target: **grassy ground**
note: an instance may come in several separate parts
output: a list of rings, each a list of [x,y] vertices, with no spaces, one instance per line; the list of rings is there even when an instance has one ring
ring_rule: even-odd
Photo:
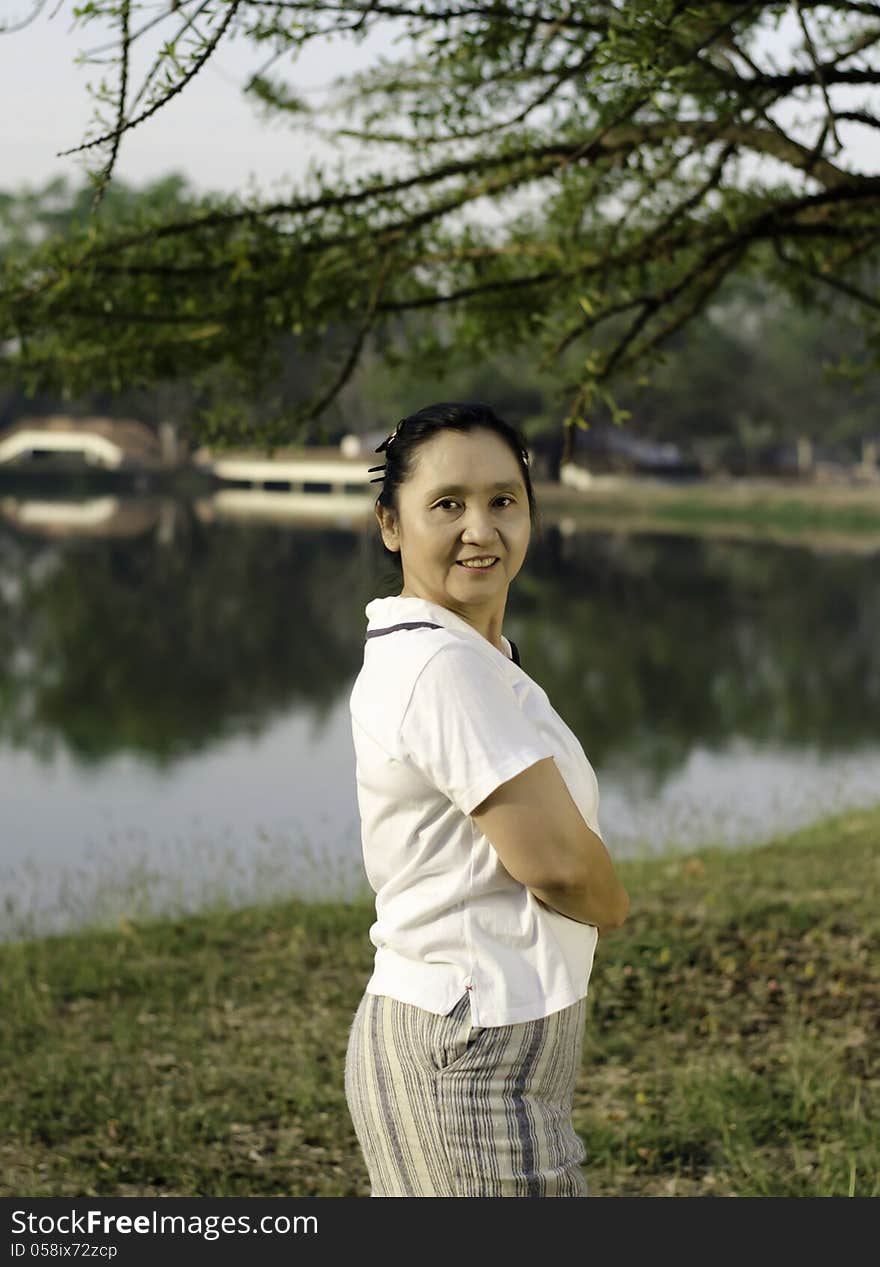
[[[878,1028],[880,1009],[879,809],[842,816],[761,847],[621,864],[634,901],[626,927],[599,944],[573,1120],[587,1147],[586,1173],[596,1195],[880,1195]],[[0,1196],[214,1195],[368,1196],[370,1188],[343,1099],[343,1060],[350,1022],[371,968],[370,906],[287,904],[0,946],[0,1123]]]

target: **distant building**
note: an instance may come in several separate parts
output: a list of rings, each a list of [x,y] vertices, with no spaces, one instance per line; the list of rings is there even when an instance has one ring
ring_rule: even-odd
[[[660,442],[639,437],[620,426],[597,424],[576,433],[573,459],[595,473],[635,473],[685,477],[702,475],[702,463],[692,454],[685,453],[676,443]]]

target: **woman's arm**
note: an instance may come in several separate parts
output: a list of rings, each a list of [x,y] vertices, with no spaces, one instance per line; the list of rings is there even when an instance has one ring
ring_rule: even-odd
[[[538,761],[494,790],[471,814],[494,848],[506,870],[551,908],[575,920],[595,925],[603,933],[622,925],[629,911],[629,898],[616,873],[603,840],[589,828],[574,801],[552,756]]]
[[[629,912],[630,902],[626,890],[618,883],[616,895],[604,902],[597,901],[594,889],[589,885],[581,887],[549,887],[539,888],[528,886],[533,894],[548,907],[579,922],[596,926],[600,935],[604,936],[621,926]]]

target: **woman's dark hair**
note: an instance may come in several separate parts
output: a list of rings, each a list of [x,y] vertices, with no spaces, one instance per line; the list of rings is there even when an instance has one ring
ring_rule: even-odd
[[[517,460],[526,489],[531,526],[540,530],[541,521],[532,486],[529,464],[530,460],[525,438],[519,429],[497,416],[490,406],[482,402],[441,402],[427,406],[400,420],[395,431],[375,451],[385,453],[385,466],[369,470],[382,470],[383,474],[375,478],[382,480],[382,488],[376,500],[377,504],[399,513],[398,490],[413,472],[414,458],[421,445],[442,430],[468,432],[480,428],[494,431],[507,443]],[[389,550],[382,542],[384,555],[402,572],[402,562],[399,552]]]

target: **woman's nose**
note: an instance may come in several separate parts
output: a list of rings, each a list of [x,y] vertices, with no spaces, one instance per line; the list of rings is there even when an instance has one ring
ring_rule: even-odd
[[[463,537],[470,542],[487,543],[494,540],[496,533],[491,514],[486,510],[479,508],[475,508],[466,510],[465,517],[465,524],[463,530]]]

